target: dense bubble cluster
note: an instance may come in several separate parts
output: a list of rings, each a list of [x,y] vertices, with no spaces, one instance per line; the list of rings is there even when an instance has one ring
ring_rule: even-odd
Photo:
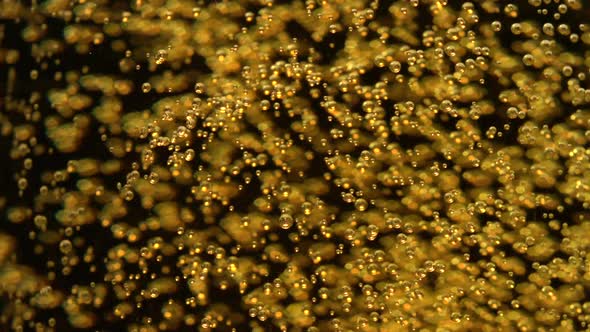
[[[246,0],[24,1],[0,1],[0,152],[4,158],[0,180],[0,331],[302,331],[306,332],[341,331],[570,331],[590,329],[590,5],[585,0],[459,1],[437,0]]]

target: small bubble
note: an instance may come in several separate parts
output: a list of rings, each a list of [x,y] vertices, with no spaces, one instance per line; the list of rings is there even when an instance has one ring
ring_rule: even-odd
[[[391,61],[389,65],[389,70],[394,73],[396,74],[400,72],[401,70],[401,63],[398,61]]]
[[[60,251],[64,254],[69,254],[72,250],[72,244],[70,240],[65,239],[60,242],[59,247]]]
[[[554,27],[552,23],[545,23],[544,25],[543,23],[542,29],[543,33],[549,36],[553,36],[555,31]]]
[[[287,214],[281,214],[281,216],[279,218],[279,224],[281,228],[286,230],[292,227],[294,222],[293,218],[291,215]]]
[[[195,85],[194,90],[196,94],[204,94],[205,92],[205,87],[204,83],[200,82],[197,82]]]
[[[362,212],[366,210],[368,207],[368,203],[365,199],[361,198],[360,198],[356,200],[354,205],[357,210]]]
[[[156,64],[160,65],[164,63],[167,60],[168,56],[168,52],[165,50],[161,49],[156,53],[156,57],[155,62],[156,60]]]
[[[159,176],[157,172],[151,172],[148,177],[148,180],[151,185],[156,184],[159,180]]]
[[[530,66],[533,65],[534,61],[534,57],[530,54],[525,54],[523,57],[523,62],[526,66]]]
[[[492,29],[494,32],[498,32],[501,31],[502,27],[502,23],[499,21],[493,21],[491,24]]]
[[[520,35],[522,32],[522,27],[520,23],[513,23],[511,26],[511,32],[515,35]]]
[[[194,159],[195,155],[195,151],[192,149],[188,149],[185,153],[185,160],[188,161],[192,161]]]
[[[159,289],[154,287],[155,288],[151,288],[149,292],[149,296],[152,298],[156,298],[158,297],[160,293]]]

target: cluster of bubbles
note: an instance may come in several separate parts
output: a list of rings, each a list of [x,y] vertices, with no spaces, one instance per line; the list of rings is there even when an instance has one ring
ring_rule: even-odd
[[[0,329],[16,331],[67,331],[73,329],[104,331],[367,331],[568,331],[590,329],[590,9],[584,0],[473,1],[421,0],[247,0],[23,1],[0,1],[0,152],[4,158],[0,180],[0,297]]]

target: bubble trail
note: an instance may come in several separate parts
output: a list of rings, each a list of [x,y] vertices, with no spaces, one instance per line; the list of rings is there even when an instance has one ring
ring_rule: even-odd
[[[0,331],[322,331],[581,331],[589,328],[590,169],[589,4],[580,0],[449,1],[443,0],[240,0],[33,1],[0,1],[0,215]]]

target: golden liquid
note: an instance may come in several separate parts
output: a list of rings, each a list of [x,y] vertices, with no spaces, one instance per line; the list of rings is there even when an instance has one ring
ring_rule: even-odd
[[[128,2],[98,0],[25,2],[8,0],[0,2],[0,165],[0,282],[2,331],[303,331],[574,331],[589,328],[590,316],[590,111],[590,12],[584,0],[473,1],[421,0],[317,0],[295,1],[263,0],[139,0]]]

